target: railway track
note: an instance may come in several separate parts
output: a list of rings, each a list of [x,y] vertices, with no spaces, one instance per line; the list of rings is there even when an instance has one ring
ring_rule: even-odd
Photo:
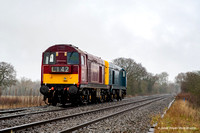
[[[63,111],[66,110],[75,108],[77,107],[73,107],[69,105],[67,107],[67,104],[64,108],[58,109],[46,110],[42,111],[28,112],[17,114],[2,116],[0,116],[0,120],[4,120],[13,118],[20,117],[24,116],[37,114],[51,112]],[[8,110],[0,111],[0,114],[8,113],[12,113],[22,111],[28,110],[28,108],[21,108],[23,109]],[[132,99],[130,98],[129,99],[125,99],[122,101],[127,101]],[[87,106],[92,106],[93,104],[89,105]],[[112,103],[114,103],[113,101]]]
[[[149,104],[162,99],[166,99],[164,98],[160,98],[153,100],[149,102],[147,102],[143,104],[134,106],[127,109],[122,110],[108,115],[92,120],[79,125],[77,125],[73,127],[66,129],[63,130],[58,133],[70,133],[70,132],[78,130],[87,126],[95,123],[109,118],[120,114],[131,110],[136,109],[140,107],[142,107]]]
[[[78,113],[73,114],[71,115],[67,115],[55,118],[54,118],[47,120],[39,121],[31,123],[20,125],[3,129],[0,129],[0,132],[9,132],[16,131],[33,127],[38,125],[42,125],[44,124],[53,122],[65,119],[73,118],[78,116],[82,116],[88,114],[94,113],[111,109],[133,104],[146,101],[150,101],[140,105],[134,106],[130,108],[120,111],[113,113],[110,115],[109,115],[102,117],[93,120],[79,125],[62,131],[60,132],[70,132],[78,129],[93,123],[116,115],[127,111],[141,107],[151,103],[155,101],[156,101],[166,98],[164,97],[154,97],[152,98],[147,98],[140,100],[130,102],[122,104],[115,105],[98,109],[91,110]]]

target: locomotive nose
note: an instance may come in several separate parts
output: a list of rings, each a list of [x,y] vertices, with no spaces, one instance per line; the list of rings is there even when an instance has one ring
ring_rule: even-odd
[[[43,95],[47,96],[48,94],[49,88],[47,86],[43,85],[40,87],[40,91]]]

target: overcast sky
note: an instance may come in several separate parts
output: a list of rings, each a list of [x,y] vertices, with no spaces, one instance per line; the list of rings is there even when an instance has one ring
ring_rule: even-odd
[[[106,60],[111,61],[116,58],[121,57],[131,58],[140,63],[150,72],[154,74],[165,72],[169,73],[169,79],[173,80],[176,75],[181,72],[200,70],[200,14],[200,0],[0,0],[0,62],[4,61],[12,64],[17,72],[17,78],[26,77],[35,80],[40,80],[42,52],[50,46],[56,44],[72,44],[87,52],[100,57]]]

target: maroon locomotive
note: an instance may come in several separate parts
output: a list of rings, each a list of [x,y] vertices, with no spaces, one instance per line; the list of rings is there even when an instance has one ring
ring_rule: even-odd
[[[113,64],[103,60],[100,58],[87,53],[82,51],[73,45],[68,45],[64,44],[62,45],[55,45],[50,47],[44,51],[42,56],[41,77],[41,86],[40,91],[44,96],[44,100],[48,99],[48,103],[55,105],[58,103],[64,104],[68,102],[73,103],[81,103],[96,102],[111,101],[114,99],[118,100],[123,98],[126,94],[126,74],[125,70]]]

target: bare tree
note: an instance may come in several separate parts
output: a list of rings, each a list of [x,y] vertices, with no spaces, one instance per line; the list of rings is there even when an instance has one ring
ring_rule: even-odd
[[[179,73],[175,78],[176,83],[180,84],[186,80],[186,75],[187,77],[186,73]]]
[[[30,95],[30,94],[32,90],[32,94],[31,95],[38,95],[39,91],[39,89],[38,89],[40,86],[40,81],[33,81],[30,79],[23,77],[21,79],[17,81],[15,86],[14,87],[18,89],[18,95],[21,96],[23,95],[24,96]]]
[[[161,73],[156,75],[158,78],[158,84],[159,82],[162,86],[162,84],[167,84],[168,82],[168,76],[169,76],[167,72],[163,72]]]
[[[149,79],[148,72],[147,72],[145,67],[141,66],[143,65],[139,63],[136,63],[133,59],[129,58],[118,58],[113,60],[113,63],[125,69],[127,73],[127,90],[128,94],[138,94],[143,93],[143,94],[147,92],[147,89],[150,89],[150,82],[148,82],[148,84],[146,79]],[[151,86],[154,84],[152,81]]]
[[[141,80],[142,77],[146,76],[147,73],[145,68],[139,63],[139,64],[134,61],[133,59],[129,58],[116,58],[118,59],[114,59],[113,62],[115,64],[123,68],[124,68],[127,73],[127,77],[130,78],[132,77],[137,80]]]
[[[16,71],[15,71],[13,66],[11,64],[4,62],[0,62],[0,97],[1,95],[2,90],[7,88],[8,87],[12,86],[13,85],[16,83]]]
[[[133,94],[131,95],[140,94],[144,94],[163,93],[169,93],[174,92],[173,88],[178,87],[169,83],[168,78],[168,74],[167,72],[163,72],[159,74],[154,75],[154,74],[147,72],[146,68],[141,65],[143,64],[137,63],[132,59],[130,58],[118,58],[113,60],[113,63],[125,69],[127,73],[127,94]]]
[[[155,83],[158,79],[158,77],[153,75],[152,73],[148,73],[146,78],[145,81],[146,81],[148,86],[147,85],[147,89],[148,93],[152,93],[154,88],[153,88]]]

